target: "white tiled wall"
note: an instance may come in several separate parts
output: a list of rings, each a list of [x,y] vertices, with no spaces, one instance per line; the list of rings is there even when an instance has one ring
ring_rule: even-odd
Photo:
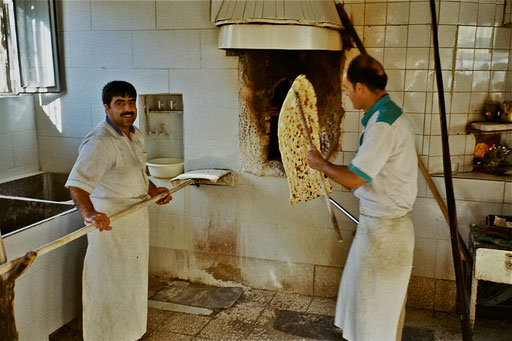
[[[36,107],[40,159],[43,170],[69,171],[76,157],[78,145],[89,129],[105,118],[100,96],[103,85],[114,79],[124,79],[133,83],[140,94],[163,93],[183,94],[183,148],[187,169],[218,167],[239,171],[238,102],[238,58],[216,48],[218,31],[210,21],[209,1],[85,1],[59,0],[58,4],[62,46],[65,65],[66,91],[60,97],[43,96]],[[338,269],[343,266],[355,226],[342,214],[336,213],[344,234],[345,244],[337,244],[322,201],[314,201],[291,207],[288,202],[288,187],[284,178],[258,177],[238,173],[238,187],[210,187],[188,188],[175,194],[171,205],[152,208],[151,271],[212,282],[222,278],[214,270],[219,263],[229,263],[249,284],[313,293],[314,269]],[[478,118],[481,106],[488,97],[497,100],[510,99],[510,27],[499,27],[504,1],[441,1],[439,33],[451,146],[454,160],[461,163],[461,169],[468,170],[475,138],[464,133],[466,121]],[[442,171],[438,106],[429,27],[430,18],[428,1],[398,1],[345,0],[346,9],[370,53],[383,62],[390,78],[389,89],[392,97],[410,118],[417,137],[417,148],[431,171]],[[413,216],[416,228],[415,276],[453,280],[447,225],[420,174],[418,198]],[[469,180],[455,182],[460,227],[464,231],[470,222],[482,222],[486,214],[510,213],[512,204],[510,183]],[[343,123],[342,152],[334,156],[335,162],[349,164],[358,145],[362,113],[354,110],[347,98],[343,97],[343,105],[347,111]],[[356,216],[358,212],[357,199],[336,185],[333,197]],[[150,140],[152,151],[166,152],[174,147]],[[57,112],[48,114],[48,105],[58,101]]]
[[[21,174],[39,170],[38,146],[36,132],[36,125],[34,117],[34,106],[32,96],[20,96],[16,97],[0,97],[0,181]]]

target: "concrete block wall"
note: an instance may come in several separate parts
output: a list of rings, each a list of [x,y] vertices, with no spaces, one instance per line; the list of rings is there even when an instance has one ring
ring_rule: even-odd
[[[28,95],[27,96],[7,97],[0,97],[0,182],[11,178],[21,174],[28,173],[39,170],[38,145],[34,115],[34,106],[32,96]]]
[[[61,46],[64,57],[66,92],[58,96],[43,96],[36,110],[41,167],[45,170],[69,171],[76,157],[78,145],[87,132],[105,117],[100,97],[102,85],[113,79],[124,79],[133,83],[141,94],[162,93],[182,93],[184,103],[183,140],[186,169],[209,168],[229,168],[238,173],[238,185],[234,187],[205,186],[188,188],[175,194],[171,205],[151,208],[151,229],[150,270],[152,274],[173,276],[215,284],[243,284],[255,287],[292,291],[311,295],[334,296],[355,227],[345,216],[337,214],[343,230],[345,243],[338,245],[321,200],[289,206],[287,179],[240,174],[238,127],[238,61],[236,56],[228,56],[216,47],[218,31],[210,21],[210,1],[82,1],[60,0],[58,4]],[[430,42],[428,1],[347,1],[347,9],[366,45],[388,70],[391,96],[411,118],[417,135],[417,147],[431,171],[440,171],[439,127]],[[475,115],[486,98],[509,99],[508,87],[500,79],[509,80],[509,29],[497,26],[502,1],[441,1],[440,27],[448,94],[450,132],[454,159],[466,170],[472,145],[471,136],[463,134],[462,125]],[[416,227],[416,249],[409,303],[430,308],[451,309],[453,300],[453,276],[449,238],[446,225],[434,199],[420,174],[418,198],[413,216]],[[510,182],[475,179],[455,181],[460,226],[483,222],[486,214],[511,214],[512,206]],[[343,123],[342,150],[333,160],[347,165],[357,148],[362,113],[350,108],[350,103],[345,97],[342,103],[347,111]],[[357,199],[339,186],[335,186],[334,198],[357,216]],[[422,301],[420,295],[427,288],[431,294],[430,302]],[[46,115],[44,107],[52,106],[54,115]],[[60,129],[50,118],[60,116]],[[455,9],[458,16],[445,15]],[[469,41],[473,28],[475,43]]]

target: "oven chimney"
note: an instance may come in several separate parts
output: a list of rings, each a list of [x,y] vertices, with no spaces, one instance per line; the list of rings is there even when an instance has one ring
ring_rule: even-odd
[[[216,25],[220,28],[218,44],[219,49],[299,50],[319,50],[342,51],[342,42],[340,32],[342,26],[337,11],[334,0],[223,0],[215,21]]]

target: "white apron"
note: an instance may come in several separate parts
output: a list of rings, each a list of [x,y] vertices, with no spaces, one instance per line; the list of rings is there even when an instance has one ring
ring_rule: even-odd
[[[146,330],[147,314],[147,289],[149,246],[149,225],[147,207],[111,223],[112,231],[94,231],[88,234],[88,246],[84,264],[83,277],[83,335],[85,341],[133,341],[142,337]],[[98,211],[111,215],[140,202],[140,200],[128,199],[108,200],[95,198],[91,198],[94,206]]]
[[[83,336],[85,341],[132,341],[142,337],[146,330],[149,239],[149,224],[147,207],[114,222],[110,231],[94,231],[88,234],[88,246],[84,263],[83,276]],[[145,171],[145,158],[143,137],[139,130],[134,127],[131,141],[106,122],[102,122],[85,138],[80,147],[80,153],[65,186],[75,186],[92,193],[90,197],[96,211],[105,213],[110,216],[134,205],[148,198],[148,181]]]
[[[398,218],[390,219],[369,217],[361,214],[356,234],[351,246],[340,284],[336,308],[335,325],[342,329],[344,338],[350,341],[393,341],[401,339],[401,311],[405,304],[406,294],[412,267],[414,244],[414,231],[412,221],[409,214]]]

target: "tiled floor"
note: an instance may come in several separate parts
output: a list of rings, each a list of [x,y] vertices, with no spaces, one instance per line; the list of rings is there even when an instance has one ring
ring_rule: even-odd
[[[334,316],[335,300],[280,292],[252,289],[246,289],[237,301],[231,307],[212,313],[209,317],[148,308],[148,329],[142,341],[171,340],[175,341],[224,340],[313,340],[316,338],[307,338],[289,334],[275,329],[273,325],[277,310],[286,310],[304,313]],[[436,340],[462,340],[458,318],[455,314],[435,312],[418,309],[408,308],[406,316],[406,326],[409,331],[408,336],[403,339],[411,341]],[[512,321],[483,319],[477,319],[473,341],[499,341],[512,340]],[[81,340],[79,333],[68,326],[51,336],[50,340]],[[164,284],[154,282],[150,287],[150,296]],[[425,333],[414,336],[414,330],[428,331],[429,336],[425,338]]]

